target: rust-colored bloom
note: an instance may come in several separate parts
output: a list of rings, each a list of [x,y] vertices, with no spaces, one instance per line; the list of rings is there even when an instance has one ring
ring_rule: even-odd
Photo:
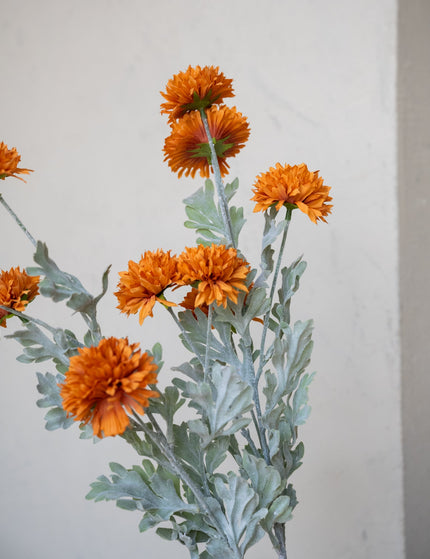
[[[275,203],[278,211],[285,203],[295,205],[315,223],[319,220],[326,222],[325,218],[331,211],[332,205],[328,204],[332,199],[329,195],[330,187],[324,185],[322,178],[318,176],[319,171],[311,172],[304,163],[292,166],[278,163],[273,167],[269,171],[258,176],[253,188],[254,196],[250,199],[257,202],[253,212],[266,210]]]
[[[195,318],[196,318],[194,311],[196,307],[196,299],[199,294],[199,292],[197,288],[192,287],[191,291],[186,294],[183,300],[180,304],[180,306],[187,310],[191,310]],[[208,306],[206,303],[202,303],[199,307],[201,311],[208,316]]]
[[[163,161],[167,161],[173,172],[178,172],[179,179],[182,175],[194,177],[198,170],[201,177],[209,177],[211,162],[211,153],[204,126],[199,112],[193,112],[186,115],[171,126],[171,135],[166,138],[164,149],[165,157]],[[250,131],[247,120],[235,107],[231,108],[224,106],[219,107],[215,106],[206,111],[209,128],[214,144],[222,177],[227,174],[229,167],[226,158],[236,156],[249,137]]]
[[[170,255],[170,251],[165,252],[159,248],[157,251],[146,251],[138,263],[130,260],[128,264],[128,271],[119,272],[120,280],[118,284],[118,290],[115,294],[119,302],[118,308],[124,313],[128,315],[135,314],[139,311],[139,321],[141,325],[147,316],[153,316],[152,310],[157,300],[168,306],[174,306],[176,304],[165,300],[163,291],[175,283],[177,272],[177,258]]]
[[[249,292],[245,282],[250,269],[246,261],[238,257],[236,249],[232,248],[227,248],[223,245],[212,244],[211,246],[198,245],[197,247],[185,248],[184,252],[178,257],[178,285],[185,285],[197,284],[198,293],[195,298],[195,308],[215,302],[226,307],[228,298],[236,304],[239,291]]]
[[[138,349],[139,344],[129,345],[128,339],[110,338],[100,340],[99,346],[79,348],[78,353],[70,358],[70,365],[60,392],[63,402],[63,408],[77,421],[92,424],[94,436],[112,436],[123,433],[129,424],[128,414],[133,410],[142,415],[149,404],[148,398],[160,396],[157,392],[146,388],[149,384],[155,384],[157,380],[156,372],[157,368],[152,357]]]
[[[167,102],[161,104],[161,114],[169,114],[169,122],[173,122],[189,111],[207,108],[214,104],[219,104],[227,97],[234,97],[231,79],[227,79],[218,67],[210,66],[206,66],[202,68],[199,66],[193,67],[189,66],[185,72],[181,72],[173,76],[168,82],[166,86],[166,92],[160,92]]]
[[[24,181],[22,177],[16,176],[19,174],[28,174],[33,171],[31,169],[19,168],[18,165],[20,162],[21,158],[16,149],[17,148],[13,148],[9,149],[5,143],[1,141],[0,146],[0,179],[4,179],[7,177],[14,177]]]
[[[19,267],[9,269],[9,271],[0,271],[0,305],[5,306],[20,312],[23,312],[28,304],[39,294],[38,284],[41,276],[29,276],[25,271],[21,271]],[[6,319],[8,312],[0,308],[0,326],[6,327]]]

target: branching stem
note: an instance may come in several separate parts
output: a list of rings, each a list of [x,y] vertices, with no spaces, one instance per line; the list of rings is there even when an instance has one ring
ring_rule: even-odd
[[[26,321],[32,322],[44,328],[53,334],[55,334],[56,330],[54,327],[52,327],[48,324],[41,320],[22,313],[11,308],[1,305],[0,304],[0,309],[1,309],[22,319]]]
[[[5,208],[8,212],[14,219],[18,225],[26,235],[27,237],[33,245],[35,247],[37,246],[37,242],[35,239],[30,233],[16,214],[12,209],[7,203],[3,197],[1,193],[0,196],[0,201]]]
[[[289,226],[291,221],[292,209],[287,206],[285,219],[286,221],[276,264],[274,273],[273,275],[271,288],[269,298],[269,306],[264,318],[264,322],[261,343],[259,359],[259,366],[256,377],[256,381],[258,385],[265,363],[265,346],[266,338],[273,302],[276,286],[281,264],[283,254],[286,242]]]

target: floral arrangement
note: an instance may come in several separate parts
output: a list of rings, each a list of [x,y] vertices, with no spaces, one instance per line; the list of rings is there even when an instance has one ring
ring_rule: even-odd
[[[135,449],[139,463],[129,469],[112,462],[110,476],[100,476],[91,486],[87,499],[115,501],[120,508],[140,513],[140,532],[155,527],[161,537],[179,542],[187,548],[192,559],[242,559],[251,546],[267,534],[278,558],[287,559],[285,528],[298,502],[290,477],[301,464],[305,448],[298,438],[298,429],[309,416],[308,387],[314,375],[306,372],[312,349],[312,320],[291,322],[291,302],[307,264],[300,258],[282,267],[283,254],[293,211],[298,208],[314,223],[324,220],[331,210],[329,191],[318,171],[312,172],[304,165],[277,164],[256,178],[253,190],[254,211],[263,213],[260,269],[253,267],[239,249],[239,237],[245,221],[243,208],[230,205],[238,187],[238,180],[223,183],[229,171],[228,158],[237,156],[251,134],[247,119],[235,108],[223,103],[234,95],[232,84],[216,67],[195,66],[172,77],[162,95],[161,113],[167,115],[170,132],[164,143],[165,161],[178,176],[205,177],[205,184],[184,200],[187,219],[184,225],[198,234],[196,246],[186,247],[179,256],[162,249],[145,252],[120,273],[116,293],[119,312],[139,316],[140,325],[164,307],[177,326],[180,340],[191,355],[190,360],[173,368],[168,387],[160,391],[156,381],[163,363],[160,344],[144,351],[126,338],[104,337],[97,319],[97,305],[108,289],[108,269],[102,277],[102,292],[94,298],[74,275],[62,271],[50,257],[46,245],[34,239],[1,194],[0,201],[35,246],[35,266],[22,270],[18,267],[0,272],[0,327],[9,328],[17,316],[23,328],[7,336],[23,346],[18,361],[34,363],[51,360],[56,371],[38,374],[39,407],[47,408],[46,429],[53,430],[78,423],[82,438],[120,437]],[[26,313],[28,305],[39,295],[64,303],[83,318],[88,330],[81,341],[70,329],[56,328]],[[16,149],[0,143],[0,179],[30,174],[31,170],[19,167],[20,157]],[[188,406],[190,419],[178,422],[177,413],[181,407]],[[225,466],[226,458],[235,465],[232,470]]]

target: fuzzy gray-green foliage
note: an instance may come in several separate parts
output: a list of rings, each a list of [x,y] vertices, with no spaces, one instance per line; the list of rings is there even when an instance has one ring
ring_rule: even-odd
[[[291,323],[291,299],[297,291],[307,264],[300,258],[280,270],[280,286],[272,302],[268,295],[270,281],[274,271],[275,246],[280,236],[287,232],[288,222],[279,218],[273,206],[265,214],[260,271],[252,270],[247,281],[249,293],[239,293],[237,305],[229,301],[226,307],[213,307],[212,325],[203,310],[179,312],[180,338],[185,347],[193,354],[189,361],[172,369],[178,375],[150,404],[144,417],[131,416],[129,428],[120,436],[140,455],[140,464],[128,468],[112,462],[110,476],[101,475],[91,486],[87,499],[115,501],[120,508],[140,513],[139,530],[155,528],[161,537],[181,543],[188,549],[191,559],[240,559],[267,532],[278,555],[282,546],[279,533],[291,518],[298,499],[289,478],[302,462],[305,447],[298,439],[298,429],[309,416],[308,389],[314,375],[306,373],[312,350],[312,320]],[[63,410],[59,386],[64,380],[70,358],[83,346],[97,345],[102,337],[95,309],[107,289],[107,269],[103,276],[101,294],[94,298],[73,275],[63,272],[48,255],[46,245],[38,243],[34,259],[38,266],[29,270],[33,275],[42,275],[41,293],[56,302],[65,300],[67,306],[82,316],[89,330],[81,343],[70,330],[47,328],[31,320],[23,321],[24,329],[12,335],[24,348],[18,360],[35,364],[52,359],[58,373],[38,374],[39,406],[48,409],[46,429],[65,428],[74,422]],[[214,199],[214,185],[207,179],[205,186],[186,199],[187,227],[195,229],[201,244],[228,244],[222,214]],[[231,207],[229,212],[235,244],[244,225],[243,209]],[[160,370],[162,364],[161,345],[156,344],[150,352]],[[224,189],[228,203],[238,189],[238,179]],[[269,334],[268,347],[259,348],[262,328]],[[81,425],[81,438],[92,438],[91,427]],[[188,409],[188,418],[178,421],[177,414],[181,408]],[[234,472],[225,467],[228,456],[235,462]]]

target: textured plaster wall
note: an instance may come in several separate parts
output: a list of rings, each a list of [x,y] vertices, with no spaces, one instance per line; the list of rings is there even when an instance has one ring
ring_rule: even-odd
[[[315,225],[295,212],[285,263],[303,253],[310,264],[293,308],[295,319],[316,318],[314,369],[319,372],[310,393],[313,414],[301,433],[306,447],[304,466],[294,476],[300,504],[287,530],[289,556],[293,559],[403,559],[399,346],[398,332],[395,72],[396,64],[396,5],[395,0],[271,1],[166,2],[97,0],[68,2],[19,0],[3,5],[0,62],[2,73],[0,115],[2,139],[22,152],[24,165],[36,169],[27,184],[10,180],[1,183],[2,193],[36,237],[46,241],[61,268],[75,272],[92,293],[98,292],[103,269],[112,263],[111,289],[99,313],[106,335],[127,336],[147,347],[160,340],[165,349],[165,367],[160,383],[169,383],[169,368],[186,357],[162,308],[140,328],[136,319],[119,316],[113,292],[118,272],[145,250],[160,247],[177,251],[194,242],[193,233],[180,226],[185,218],[181,201],[202,182],[176,178],[163,163],[161,149],[169,128],[159,113],[159,91],[173,74],[191,64],[216,64],[234,81],[237,96],[233,103],[249,118],[253,133],[245,150],[231,163],[232,175],[241,177],[240,199],[249,217],[241,248],[256,265],[263,218],[251,214],[250,189],[255,176],[277,162],[306,163],[332,185],[335,208],[328,225]],[[0,332],[2,390],[0,394],[0,555],[8,559],[110,559],[116,557],[163,559],[171,556],[188,557],[183,548],[137,531],[139,516],[115,508],[113,504],[84,501],[89,483],[107,470],[111,460],[130,466],[137,459],[121,440],[106,440],[96,445],[78,439],[76,429],[50,433],[43,430],[43,410],[36,408],[35,370],[46,372],[45,363],[32,368],[14,361],[19,347]],[[31,264],[32,246],[3,210],[0,214],[0,267]],[[81,329],[79,321],[60,306],[51,306],[39,299],[33,303],[30,312],[56,324]],[[274,556],[266,540],[249,553],[249,559]]]

